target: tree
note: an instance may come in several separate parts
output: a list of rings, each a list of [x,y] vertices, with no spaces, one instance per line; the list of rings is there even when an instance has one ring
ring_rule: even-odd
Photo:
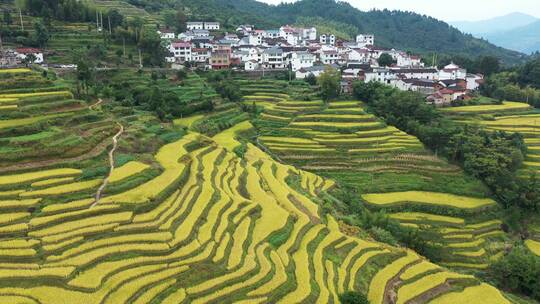
[[[163,17],[165,24],[167,28],[173,28],[178,32],[184,32],[186,29],[187,16],[185,14],[182,8],[181,8],[176,11],[172,10],[167,10],[167,11],[163,13]]]
[[[369,302],[365,295],[361,294],[362,293],[351,291],[349,291],[339,295],[339,299],[342,304],[369,304]]]
[[[166,51],[158,34],[153,30],[147,30],[143,32],[142,31],[138,45],[143,53],[143,60],[145,64],[155,66],[162,66],[165,60]]]
[[[535,255],[522,245],[513,249],[510,253],[494,263],[489,269],[488,273],[500,287],[510,291],[522,293],[535,299],[540,301],[540,257]]]
[[[37,58],[34,54],[27,54],[22,61],[23,65],[24,63],[26,67],[28,67],[30,63],[31,64],[35,62]]]
[[[480,73],[484,74],[485,76],[489,76],[500,71],[500,61],[497,57],[491,56],[483,56],[478,60],[477,67],[477,71]]]
[[[48,42],[50,37],[49,32],[47,28],[43,23],[42,21],[39,21],[34,23],[34,32],[35,30],[34,36],[34,40],[36,44],[40,47],[45,47]]]
[[[305,80],[307,83],[313,86],[317,84],[317,80],[316,76],[312,73],[310,73],[306,76]]]
[[[79,57],[79,58],[76,63],[77,63],[77,68],[76,72],[78,88],[82,88],[82,89],[87,96],[88,92],[89,87],[93,80],[94,74],[94,68],[90,65],[86,59],[86,58]]]
[[[183,9],[178,9],[176,13],[176,19],[175,17],[176,22],[175,25],[174,25],[178,33],[179,32],[184,32],[186,29],[187,17],[184,12]]]
[[[115,29],[116,28],[123,24],[124,18],[124,16],[117,11],[119,10],[114,9],[110,11],[109,11],[107,15],[108,20],[110,20],[111,31],[114,31]]]
[[[392,56],[386,53],[384,53],[378,58],[378,62],[379,66],[383,67],[390,66],[396,63],[396,62],[392,57]]]
[[[529,85],[534,87],[540,90],[540,58],[527,62],[520,71],[518,76],[518,80],[521,85]]]
[[[327,66],[324,71],[317,80],[317,82],[321,89],[321,95],[325,102],[327,102],[336,97],[339,96],[341,87],[340,86],[341,75],[339,71],[329,66]]]
[[[5,24],[9,26],[10,25],[13,23],[12,14],[11,16],[11,11],[7,9],[4,9],[3,14],[3,20]]]
[[[230,101],[235,102],[239,102],[242,98],[242,96],[237,87],[232,80],[225,80],[218,82],[215,86],[216,92],[220,94],[222,98],[227,99]]]

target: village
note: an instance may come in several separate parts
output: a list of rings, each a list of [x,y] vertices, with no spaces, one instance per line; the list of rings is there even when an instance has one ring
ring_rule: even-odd
[[[165,60],[170,67],[175,69],[198,68],[209,70],[231,69],[259,75],[279,71],[291,71],[297,80],[309,77],[317,77],[329,67],[341,70],[341,88],[343,93],[351,93],[354,81],[379,82],[406,91],[414,91],[424,94],[428,103],[438,106],[448,105],[457,100],[466,100],[480,87],[484,79],[484,75],[467,73],[467,70],[453,63],[439,69],[435,66],[426,66],[420,57],[401,50],[383,48],[376,46],[374,34],[357,34],[355,41],[346,41],[331,33],[318,33],[316,27],[296,27],[285,25],[277,29],[261,30],[252,25],[239,25],[234,33],[222,32],[219,22],[187,22],[185,32],[177,33],[171,29],[160,28],[157,32],[167,53]],[[3,50],[1,66],[11,66],[19,64],[47,64],[42,50],[35,48],[19,48],[10,50]],[[59,66],[61,68],[76,68],[71,64]]]
[[[470,98],[470,93],[478,89],[483,80],[483,75],[469,73],[464,69],[452,63],[439,70],[435,67],[426,67],[419,57],[400,50],[380,48],[375,45],[375,36],[370,34],[359,34],[354,41],[346,41],[339,39],[333,33],[318,33],[315,27],[302,28],[285,25],[277,29],[261,30],[252,25],[239,25],[235,33],[218,34],[221,25],[216,22],[201,22],[187,22],[187,31],[178,34],[168,29],[161,29],[157,32],[164,41],[169,54],[165,61],[174,66],[196,66],[215,70],[232,68],[254,73],[262,73],[266,71],[287,70],[294,72],[296,79],[303,79],[311,75],[317,77],[329,66],[341,70],[342,80],[341,85],[344,92],[350,92],[354,81],[377,81],[404,90],[421,92],[427,96],[427,101],[438,106],[449,105],[452,101]],[[381,57],[387,57],[391,62],[387,65],[382,65]]]

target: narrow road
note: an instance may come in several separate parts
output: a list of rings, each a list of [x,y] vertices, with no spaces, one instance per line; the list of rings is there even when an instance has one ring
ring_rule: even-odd
[[[104,179],[103,183],[99,188],[95,196],[95,200],[94,203],[89,207],[91,208],[98,204],[100,200],[101,196],[107,185],[110,177],[112,174],[115,168],[114,163],[114,153],[117,148],[118,144],[118,138],[123,134],[124,130],[124,126],[121,124],[117,122],[117,123],[120,127],[120,129],[118,133],[112,138],[113,142],[113,146],[108,155],[109,155],[110,170],[108,176]]]

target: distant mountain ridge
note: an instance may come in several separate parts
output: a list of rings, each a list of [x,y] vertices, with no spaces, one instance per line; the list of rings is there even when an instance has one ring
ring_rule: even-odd
[[[479,21],[462,21],[450,22],[450,24],[465,33],[473,34],[478,37],[484,37],[483,34],[493,33],[501,31],[507,31],[526,26],[540,20],[540,19],[530,15],[518,12],[514,12],[506,15]]]
[[[478,21],[451,22],[451,24],[463,32],[471,34],[476,37],[485,39],[498,46],[528,54],[535,52],[540,51],[540,19],[530,15],[522,13],[513,13],[506,15],[486,20]]]
[[[497,45],[510,49],[522,52],[526,54],[530,54],[535,52],[540,51],[540,20],[522,27],[520,27],[507,31],[484,34],[484,38]]]

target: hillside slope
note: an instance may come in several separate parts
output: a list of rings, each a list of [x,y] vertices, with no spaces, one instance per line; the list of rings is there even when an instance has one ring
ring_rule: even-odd
[[[63,159],[61,163],[48,163],[5,170],[0,177],[0,303],[239,303],[338,303],[338,294],[348,290],[357,290],[366,293],[371,303],[426,303],[432,300],[442,303],[471,302],[480,297],[492,303],[510,303],[501,292],[469,275],[455,273],[429,262],[414,252],[359,238],[320,206],[319,197],[335,185],[332,181],[278,162],[251,144],[247,144],[242,158],[233,152],[240,144],[238,134],[253,128],[246,120],[210,138],[194,131],[179,130],[164,137],[169,141],[154,150],[147,148],[160,141],[154,132],[168,132],[150,116],[128,111],[110,103],[102,107],[97,104],[71,113],[80,121],[107,117],[124,126],[126,131],[120,138],[119,149],[131,155],[119,155],[114,159],[119,164],[109,177],[110,183],[100,200],[95,201],[94,194],[107,170],[96,172],[95,168],[104,165],[105,152],[80,160]],[[9,153],[22,141],[48,143],[46,130],[60,132],[67,119],[50,118],[49,111],[62,109],[60,102],[47,107],[26,107],[31,100],[36,106],[50,99],[45,92],[53,92],[39,73],[20,69],[2,71],[0,81],[0,103],[11,107],[0,109],[1,154]],[[220,112],[196,119],[189,124],[207,124],[221,117]],[[26,87],[15,91],[6,88],[13,77],[26,82]],[[6,111],[21,111],[27,118],[10,119]],[[110,120],[105,126],[115,125]]]

